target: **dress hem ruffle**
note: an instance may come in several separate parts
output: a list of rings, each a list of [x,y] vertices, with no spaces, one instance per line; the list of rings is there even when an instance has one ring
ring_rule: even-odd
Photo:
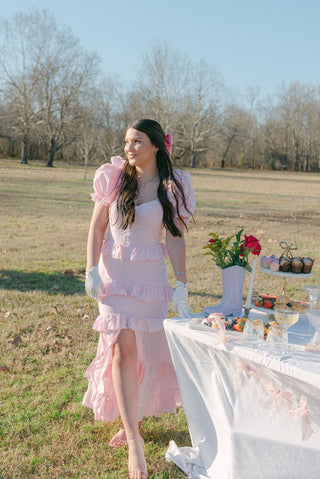
[[[152,406],[149,402],[148,407],[143,410],[138,410],[138,421],[142,420],[146,417],[152,416],[159,417],[164,413],[175,413],[178,407],[182,406],[179,390],[177,389],[165,393],[171,398],[167,401],[172,404],[164,405],[163,402],[163,398],[155,397]],[[108,404],[103,401],[95,400],[88,391],[82,401],[83,406],[87,407],[93,410],[95,421],[101,420],[105,422],[114,422],[120,415],[120,414],[116,406],[112,406],[112,400],[106,400]],[[109,405],[111,406],[111,410],[105,412],[101,412],[107,405],[107,410]]]
[[[102,420],[108,422],[114,422],[120,415],[115,397],[112,378],[112,363],[111,356],[109,353],[106,357],[100,356],[93,361],[84,375],[89,380],[89,386],[82,401],[83,405],[92,409],[94,413],[95,420]],[[172,381],[173,377],[175,383],[175,371],[172,363],[163,361],[155,364],[147,366],[140,364],[138,368],[138,376],[139,388],[143,388],[145,384],[149,384],[155,380],[163,382],[167,378],[172,387],[162,392],[158,389],[152,397],[151,401],[146,398],[138,405],[138,412],[139,420],[149,416],[159,416],[164,412],[169,412],[174,413],[181,404],[181,400],[179,390],[177,386],[173,386]]]

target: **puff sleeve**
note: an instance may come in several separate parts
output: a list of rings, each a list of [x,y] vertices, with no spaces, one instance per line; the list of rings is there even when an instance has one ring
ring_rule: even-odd
[[[174,210],[174,217],[178,218],[176,203],[173,193],[173,189],[177,195],[178,201],[178,206],[180,215],[187,224],[190,221],[191,217],[195,210],[196,203],[194,191],[192,185],[191,177],[190,173],[182,170],[175,170],[174,173],[176,178],[179,182],[183,188],[184,193],[187,207],[187,210],[184,205],[179,191],[172,180],[169,184],[168,191],[167,190],[168,197],[173,206]]]
[[[110,206],[116,195],[116,187],[118,178],[123,166],[125,162],[121,157],[111,157],[111,163],[107,163],[98,168],[95,174],[93,182],[94,193],[91,194],[91,197],[94,202],[100,203],[107,207]]]

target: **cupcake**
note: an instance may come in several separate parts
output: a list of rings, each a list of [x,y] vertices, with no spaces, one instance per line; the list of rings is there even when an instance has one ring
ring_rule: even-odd
[[[291,270],[292,272],[297,274],[301,273],[302,270],[304,265],[303,263],[303,259],[300,257],[294,257],[291,261]]]
[[[275,272],[279,271],[280,263],[279,265],[279,261],[280,260],[276,259],[270,263],[270,271]]]
[[[268,257],[264,256],[260,259],[260,264],[263,268],[268,269],[270,269],[270,265],[273,261],[277,259],[277,257],[273,254],[269,256]]]
[[[262,256],[260,259],[260,266],[263,268],[268,269],[270,266],[270,262],[269,264],[267,256]]]
[[[302,273],[303,273],[307,274],[311,272],[314,261],[309,257],[304,257],[302,260],[303,264]]]
[[[279,259],[279,270],[282,272],[290,272],[291,266],[291,262],[290,258],[289,258],[285,256],[281,256]]]

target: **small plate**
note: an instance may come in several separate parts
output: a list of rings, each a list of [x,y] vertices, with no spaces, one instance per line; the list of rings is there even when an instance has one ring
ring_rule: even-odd
[[[202,320],[205,318],[192,318],[187,324],[188,327],[192,329],[200,330],[208,332],[219,332],[219,330],[214,328],[209,327],[202,324]]]
[[[267,314],[274,314],[274,309],[270,308],[265,308],[262,306],[258,306],[253,303],[251,303],[252,310],[253,308],[258,312],[259,312]]]
[[[204,318],[192,318],[187,324],[187,326],[191,329],[203,331],[211,333],[222,333],[220,332],[222,331],[217,328],[212,328],[201,324]],[[226,329],[225,331],[229,336],[229,334],[234,335],[232,334],[238,335],[239,331],[238,331],[231,329]]]

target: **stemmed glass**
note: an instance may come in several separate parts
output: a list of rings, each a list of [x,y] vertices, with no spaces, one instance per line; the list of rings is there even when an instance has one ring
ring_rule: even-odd
[[[314,309],[317,308],[317,303],[320,296],[320,285],[312,285],[308,286],[304,286],[303,289],[308,293],[309,297],[309,299],[310,309]],[[310,318],[310,313],[309,315],[306,311],[309,322],[309,332],[312,332],[311,325],[314,326],[314,325]]]
[[[312,337],[311,343],[320,345],[320,308],[311,308],[306,310],[306,313],[310,322],[314,328],[315,329],[315,333],[313,339]]]
[[[248,318],[247,317],[243,331],[243,338],[247,340],[256,342],[261,343],[263,343],[264,337],[264,322],[260,319],[256,319],[252,320]]]
[[[317,302],[320,296],[320,285],[313,285],[309,286],[304,286],[303,289],[308,293],[309,297],[310,308],[312,308],[312,309],[317,307]]]
[[[299,319],[299,312],[291,310],[286,310],[278,309],[280,310],[275,310],[274,315],[275,319],[279,324],[281,328],[281,347],[284,352],[289,349],[288,340],[288,328],[295,324]]]

